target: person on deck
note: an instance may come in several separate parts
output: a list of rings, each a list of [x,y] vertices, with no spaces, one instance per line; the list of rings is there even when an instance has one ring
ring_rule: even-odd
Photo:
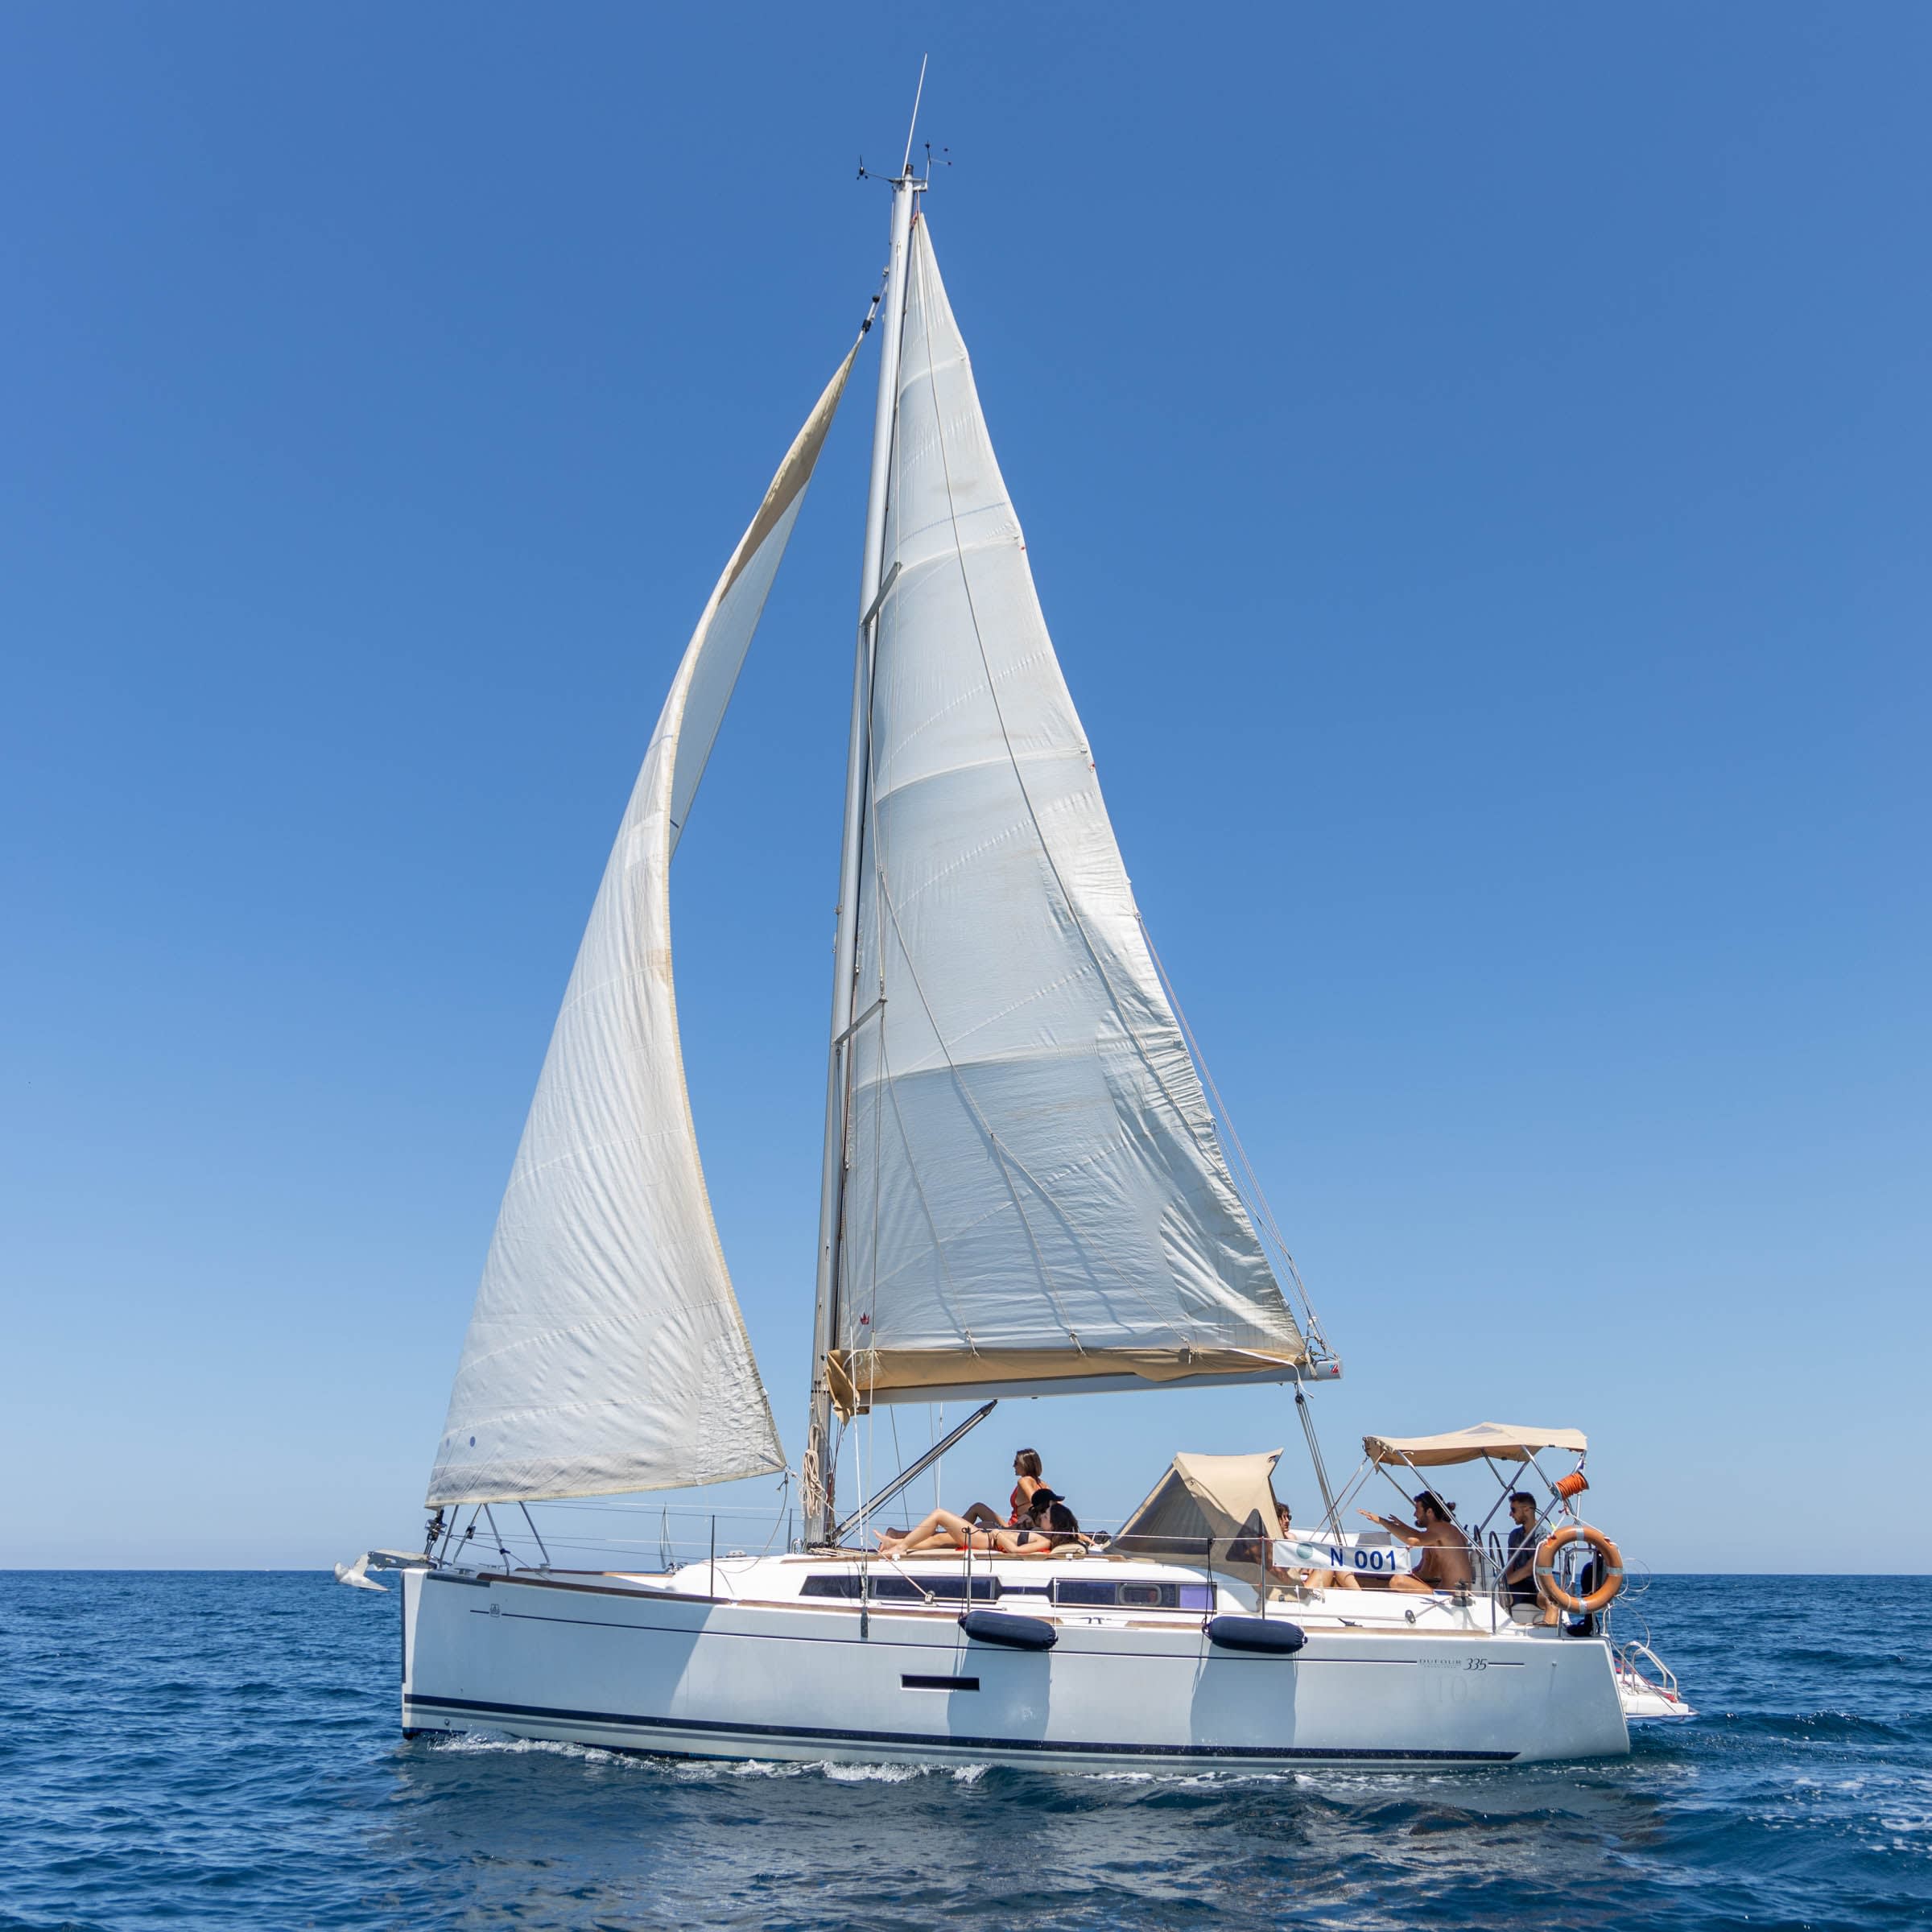
[[[1534,1574],[1537,1544],[1536,1534],[1538,1512],[1535,1497],[1530,1492],[1513,1492],[1509,1500],[1509,1513],[1513,1526],[1509,1534],[1501,1590],[1505,1602],[1510,1606],[1536,1604],[1538,1596]]]
[[[990,1506],[978,1501],[970,1505],[964,1513],[967,1521],[989,1530],[1004,1528],[1017,1530],[1028,1525],[1032,1496],[1042,1485],[1042,1460],[1034,1449],[1025,1448],[1015,1453],[1013,1465],[1016,1482],[1009,1499],[1009,1514],[1002,1520]]]
[[[890,1557],[955,1550],[987,1554],[1018,1554],[1014,1546],[1022,1533],[1002,1527],[985,1530],[956,1513],[943,1509],[935,1509],[917,1524],[905,1530],[886,1529],[878,1532],[881,1554]]]
[[[1432,1491],[1424,1491],[1414,1499],[1414,1528],[1364,1509],[1359,1513],[1389,1531],[1400,1541],[1424,1552],[1413,1572],[1396,1574],[1389,1582],[1391,1590],[1415,1593],[1467,1590],[1473,1582],[1474,1571],[1467,1538],[1453,1519],[1450,1506]]]
[[[1334,1588],[1356,1590],[1361,1587],[1352,1573],[1331,1568],[1313,1568],[1307,1570],[1285,1570],[1276,1567],[1271,1560],[1269,1566],[1269,1577],[1294,1583],[1306,1590]],[[1278,1534],[1283,1540],[1293,1538],[1291,1508],[1287,1504],[1277,1502]]]
[[[1076,1517],[1059,1494],[1043,1485],[1034,1491],[1031,1501],[1030,1521],[1046,1537],[1052,1555],[1075,1555],[1089,1546],[1089,1539],[1082,1534]]]
[[[1034,1506],[1025,1525],[1018,1529],[979,1527],[952,1512],[938,1509],[906,1531],[885,1530],[880,1533],[881,1554],[891,1558],[954,1550],[989,1555],[1034,1558],[1079,1554],[1085,1546],[1075,1519],[1060,1496],[1042,1484],[1034,1491]]]

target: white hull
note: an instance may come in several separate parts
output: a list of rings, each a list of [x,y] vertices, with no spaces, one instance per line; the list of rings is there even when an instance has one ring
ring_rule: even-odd
[[[695,1757],[955,1765],[994,1763],[1072,1770],[1272,1769],[1302,1764],[1488,1765],[1627,1753],[1629,1735],[1607,1645],[1508,1625],[1492,1630],[1486,1599],[1470,1608],[1366,1591],[1267,1608],[1306,1630],[1307,1645],[1292,1657],[1232,1651],[1210,1641],[1202,1614],[1080,1614],[1049,1605],[1047,1578],[1120,1577],[1121,1568],[1097,1563],[1005,1564],[1002,1611],[1045,1614],[1056,1630],[1051,1650],[1025,1652],[967,1637],[957,1603],[903,1607],[800,1599],[801,1575],[828,1569],[794,1557],[718,1564],[720,1596],[703,1595],[708,1565],[681,1572],[674,1587],[637,1579],[412,1570],[405,1575],[402,1722],[406,1732],[490,1731],[638,1752]],[[1252,1612],[1255,1604],[1223,1582],[1216,1608]]]

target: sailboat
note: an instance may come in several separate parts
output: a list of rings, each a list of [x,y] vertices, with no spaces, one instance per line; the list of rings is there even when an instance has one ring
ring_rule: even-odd
[[[1050,1559],[982,1546],[883,1557],[863,1534],[894,1484],[840,1515],[838,1443],[854,1418],[891,1406],[1075,1393],[1278,1382],[1302,1391],[1340,1372],[1269,1220],[1236,1178],[1194,1054],[1140,919],[939,270],[909,147],[892,186],[890,253],[881,296],[788,451],[705,606],[651,736],[576,960],[489,1249],[429,1484],[425,1550],[360,1560],[402,1570],[402,1723],[406,1736],[473,1730],[678,1755],[1150,1769],[1341,1763],[1495,1764],[1626,1752],[1633,1707],[1629,1666],[1593,1629],[1509,1614],[1498,1589],[1361,1589],[1335,1568],[1412,1563],[1400,1542],[1345,1536],[1323,1473],[1330,1565],[1276,1539],[1268,1457],[1181,1458],[1112,1542],[1056,1536]],[[861,345],[876,328],[880,354],[848,749],[808,1414],[798,1476],[801,1522],[782,1550],[638,1570],[573,1571],[510,1557],[496,1517],[543,1502],[718,1484],[788,1468],[711,1212],[684,1078],[672,966],[670,870],[724,712]],[[1546,1439],[1505,1429],[1479,1452],[1522,1465]]]

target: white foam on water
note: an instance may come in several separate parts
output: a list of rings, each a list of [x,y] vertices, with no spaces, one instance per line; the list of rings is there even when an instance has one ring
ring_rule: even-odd
[[[437,1740],[431,1748],[441,1754],[514,1755],[543,1753],[601,1765],[630,1766],[641,1761],[629,1755],[570,1741],[514,1738],[486,1733],[471,1732],[452,1735]]]
[[[840,1783],[881,1782],[894,1785],[909,1782],[923,1776],[935,1768],[897,1764],[863,1764],[827,1762],[820,1767],[828,1779]]]
[[[978,1781],[989,1767],[979,1764],[956,1766],[844,1762],[829,1760],[782,1761],[749,1759],[674,1763],[663,1767],[680,1781],[702,1783],[729,1777],[787,1779],[815,1774],[832,1781],[846,1783],[880,1782],[898,1785],[928,1776],[945,1776],[965,1785]]]

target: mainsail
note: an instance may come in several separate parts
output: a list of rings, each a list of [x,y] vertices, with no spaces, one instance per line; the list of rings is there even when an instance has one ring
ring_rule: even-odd
[[[1039,609],[1018,523],[991,447],[968,361],[922,221],[914,225],[907,264],[886,537],[873,658],[834,1322],[827,1377],[841,1410],[1010,1385],[1037,1389],[1293,1373],[1309,1353],[1232,1182],[1195,1067],[1150,956],[1083,733]]]
[[[671,968],[669,863],[857,350],[856,342],[803,427],[716,588],[688,646],[650,744],[592,911],[528,1117],[476,1300],[426,1501],[431,1505],[535,1499],[707,1484],[782,1469],[785,1462],[712,1218],[685,1086]]]

